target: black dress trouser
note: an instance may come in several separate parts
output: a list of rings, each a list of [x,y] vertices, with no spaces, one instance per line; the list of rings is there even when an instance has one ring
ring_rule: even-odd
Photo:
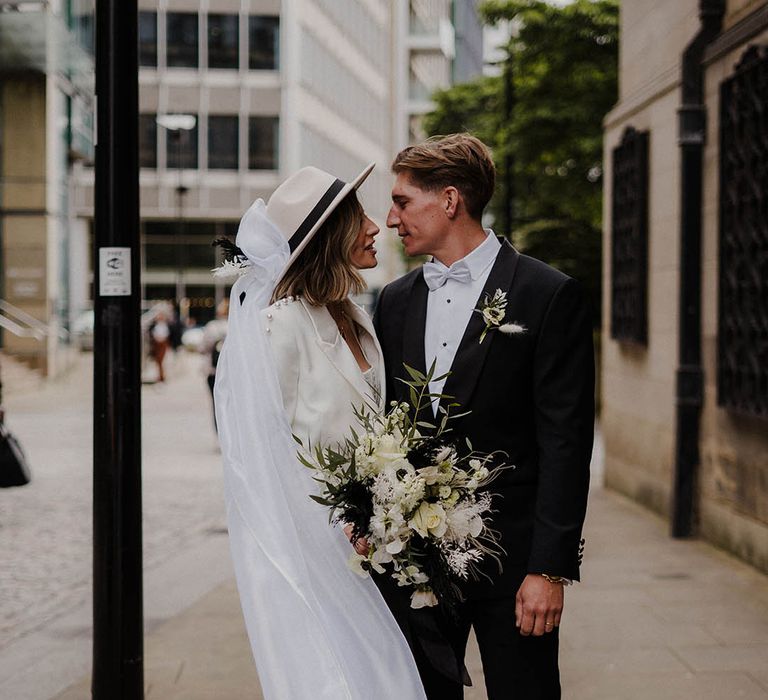
[[[488,700],[561,700],[558,660],[559,639],[557,630],[539,637],[521,635],[515,624],[515,594],[526,572],[520,571],[510,597],[471,597],[460,605],[458,619],[448,622],[444,616],[439,620],[439,627],[454,651],[455,661],[462,668],[470,629],[474,628],[481,656]],[[403,589],[396,589],[380,577],[375,577],[386,600],[409,641],[429,700],[463,700],[464,693],[463,686],[455,672],[452,678],[438,670],[425,652],[426,645],[419,641],[419,634],[415,632],[414,618],[429,613],[437,613],[437,608],[409,612],[407,592]]]

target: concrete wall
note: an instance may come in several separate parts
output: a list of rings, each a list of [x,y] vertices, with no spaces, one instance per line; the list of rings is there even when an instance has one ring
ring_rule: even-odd
[[[678,293],[679,281],[680,159],[677,141],[677,110],[680,105],[680,55],[698,30],[698,1],[629,0],[621,4],[620,101],[605,119],[604,282],[605,293],[602,380],[602,420],[606,452],[606,483],[660,513],[669,515],[672,495],[675,437],[675,380],[678,361]],[[707,130],[704,191],[702,329],[705,390],[701,427],[701,460],[697,499],[698,528],[701,535],[768,572],[768,426],[765,422],[738,416],[717,407],[716,385],[719,159],[719,88],[750,43],[768,43],[768,29],[709,64],[706,72]],[[649,203],[648,346],[643,348],[610,339],[612,152],[628,126],[649,131]],[[728,2],[724,31],[768,5],[766,1],[732,0]]]
[[[701,424],[700,525],[702,535],[737,554],[764,571],[768,571],[768,421],[742,416],[717,406],[718,261],[719,229],[718,223],[719,177],[720,84],[730,77],[748,45],[753,44],[768,45],[768,26],[761,33],[752,37],[743,45],[730,51],[707,66],[705,87],[708,112],[708,129],[705,156],[703,254],[703,304],[702,309],[703,359],[705,379],[705,398]],[[768,8],[768,2],[742,2],[729,2],[729,9],[742,19],[744,9]]]
[[[620,101],[605,120],[604,277],[604,314],[602,372],[602,420],[606,452],[606,484],[634,498],[658,512],[669,514],[674,453],[675,372],[677,363],[677,290],[679,278],[679,153],[676,145],[677,125],[676,111],[680,101],[680,47],[686,44],[697,30],[697,2],[693,0],[662,4],[653,0],[635,0],[621,4]],[[646,348],[618,342],[610,338],[612,152],[629,126],[641,131],[649,131],[649,213],[648,344]]]

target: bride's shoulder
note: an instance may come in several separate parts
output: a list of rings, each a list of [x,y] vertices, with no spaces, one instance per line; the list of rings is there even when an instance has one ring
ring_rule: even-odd
[[[300,296],[288,296],[274,302],[260,312],[261,317],[268,327],[276,325],[281,326],[296,325],[294,324],[302,323],[305,318],[304,306]]]

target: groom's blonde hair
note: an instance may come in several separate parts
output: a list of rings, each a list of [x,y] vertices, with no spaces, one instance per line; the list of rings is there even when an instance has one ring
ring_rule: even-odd
[[[467,211],[472,218],[479,221],[486,206],[493,195],[495,184],[495,168],[492,156],[487,146],[480,140],[468,133],[458,133],[444,136],[434,136],[419,144],[409,146],[399,152],[392,163],[392,171],[396,174],[404,172],[408,174],[413,184],[424,190],[434,192],[449,186],[455,187],[461,194]]]
[[[316,306],[342,301],[350,294],[358,294],[366,289],[365,282],[351,261],[352,247],[363,224],[364,210],[353,190],[342,201],[318,230],[277,284],[272,296],[272,302],[287,296],[301,296],[309,303]]]

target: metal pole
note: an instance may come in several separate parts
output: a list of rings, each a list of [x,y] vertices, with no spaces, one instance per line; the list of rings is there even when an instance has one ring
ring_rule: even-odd
[[[95,307],[94,368],[94,557],[93,582],[94,624],[92,697],[98,700],[139,700],[143,698],[143,633],[140,390],[140,250],[139,225],[137,0],[96,0],[96,67],[97,131],[95,189],[94,303]]]
[[[185,190],[183,186],[183,155],[182,138],[187,134],[183,130],[179,129],[171,133],[176,137],[177,149],[178,184],[176,189],[177,199],[177,226],[176,237],[177,241],[176,254],[176,289],[175,294],[177,306],[179,305],[184,294],[183,285],[183,263],[182,259],[183,237],[182,229],[183,227],[183,197]]]
[[[680,148],[681,186],[679,309],[679,361],[676,380],[676,432],[671,521],[672,537],[690,537],[695,530],[698,469],[700,462],[700,419],[703,402],[704,375],[702,366],[701,329],[702,206],[704,162],[703,157],[706,128],[706,111],[702,60],[707,46],[721,31],[725,5],[724,0],[699,0],[700,30],[685,50],[682,57],[682,104],[678,111],[678,144]]]

